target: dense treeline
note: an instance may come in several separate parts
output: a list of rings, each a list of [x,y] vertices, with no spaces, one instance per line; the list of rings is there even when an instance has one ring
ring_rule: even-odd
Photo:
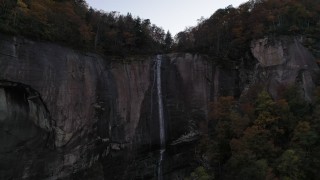
[[[48,40],[56,42],[61,42],[75,47],[84,48],[91,50],[96,50],[103,53],[124,55],[129,54],[144,54],[157,53],[170,50],[173,43],[170,33],[165,34],[164,30],[151,23],[148,19],[143,20],[138,17],[134,17],[130,14],[125,15],[121,15],[116,12],[102,12],[89,8],[85,0],[0,0],[0,31],[7,33],[25,36],[41,40]],[[246,55],[249,49],[251,40],[270,35],[274,36],[281,35],[303,35],[309,38],[307,46],[316,54],[320,56],[319,48],[317,42],[320,38],[320,0],[251,0],[235,8],[229,6],[224,9],[218,9],[209,19],[201,19],[196,27],[186,29],[186,30],[177,34],[176,39],[175,51],[185,51],[210,54],[218,61],[223,62],[237,61]]]
[[[189,28],[184,31],[177,34],[175,38],[177,42],[177,50],[182,51],[201,52],[217,58],[217,61],[228,62],[224,60],[237,61],[243,57],[250,49],[250,42],[254,39],[261,38],[265,36],[294,35],[302,35],[310,39],[307,46],[311,49],[315,48],[316,44],[320,39],[320,0],[251,0],[236,8],[229,6],[224,9],[218,9],[209,19],[201,19],[196,27]]]
[[[159,52],[170,49],[171,43],[164,38],[171,38],[170,33],[165,34],[164,30],[151,23],[148,19],[143,20],[138,17],[134,17],[130,14],[124,15],[120,15],[116,12],[112,12],[106,13],[89,8],[85,0],[0,0],[0,31],[7,33],[26,36],[39,40],[46,40],[63,43],[74,47],[92,50],[96,50],[101,53],[117,55],[136,54],[146,54]]]
[[[296,87],[288,87],[281,90],[282,98],[275,100],[260,86],[255,86],[249,90],[246,96],[237,101],[232,97],[220,97],[219,100],[211,105],[210,120],[211,128],[208,135],[202,138],[198,148],[198,153],[201,164],[202,165],[193,172],[192,176],[205,179],[252,179],[256,180],[263,179],[319,179],[320,157],[320,87],[316,90],[314,103],[310,104],[304,101]]]

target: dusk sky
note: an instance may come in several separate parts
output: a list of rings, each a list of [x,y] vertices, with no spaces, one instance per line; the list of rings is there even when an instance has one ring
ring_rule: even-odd
[[[236,7],[248,0],[160,0],[94,0],[86,0],[89,5],[94,8],[99,10],[103,10],[107,12],[113,11],[117,11],[125,15],[129,12],[134,16],[138,16],[143,19],[150,19],[151,23],[155,24],[160,27],[162,27],[165,31],[169,30],[173,36],[177,33],[184,30],[187,27],[194,26],[197,24],[197,20],[202,17],[207,18],[211,16],[217,9],[227,7],[228,5],[232,5]]]

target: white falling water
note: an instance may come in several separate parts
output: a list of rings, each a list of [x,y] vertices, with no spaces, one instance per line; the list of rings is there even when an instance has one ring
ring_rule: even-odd
[[[161,63],[162,57],[161,55],[157,55],[156,62],[156,69],[157,87],[158,105],[159,119],[159,123],[160,147],[160,155],[158,163],[158,180],[162,180],[162,163],[165,150],[165,125],[164,121],[163,104],[162,97],[161,78]]]

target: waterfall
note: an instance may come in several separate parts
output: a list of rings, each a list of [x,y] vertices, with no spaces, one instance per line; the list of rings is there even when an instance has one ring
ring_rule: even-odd
[[[162,57],[161,55],[157,55],[156,60],[156,71],[157,89],[158,104],[159,120],[159,128],[160,146],[160,155],[158,163],[158,180],[162,180],[162,163],[165,150],[165,126],[163,108],[162,94],[161,81],[161,63]]]
[[[158,103],[159,119],[160,141],[160,145],[161,149],[165,149],[165,127],[164,120],[163,105],[162,96],[161,79],[161,57],[159,54],[157,57],[157,70],[156,68],[157,74],[157,89]]]

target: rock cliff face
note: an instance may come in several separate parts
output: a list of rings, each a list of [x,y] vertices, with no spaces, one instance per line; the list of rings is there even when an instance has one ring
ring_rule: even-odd
[[[36,42],[21,38],[0,35],[0,151],[0,179],[152,179],[156,177],[159,152],[159,121],[156,85],[155,56],[147,56],[117,59],[110,57],[102,57],[95,54],[83,53],[51,43]],[[214,64],[205,56],[186,54],[169,54],[161,56],[161,80],[165,122],[165,130],[167,146],[163,166],[164,179],[176,179],[190,173],[193,167],[193,147],[199,134],[206,132],[207,123],[208,103],[222,95],[239,96],[243,88],[258,82],[267,82],[269,90],[276,97],[276,89],[282,84],[293,83],[300,80],[307,99],[311,99],[311,92],[315,83],[318,68],[312,55],[296,39],[282,40],[272,44],[267,40],[260,40],[252,43],[252,54],[258,59],[256,69],[242,70],[246,68],[223,69]]]
[[[306,100],[310,102],[312,101],[312,96],[313,90],[318,80],[319,70],[319,66],[317,65],[315,57],[310,53],[310,51],[301,44],[302,38],[297,38],[281,37],[277,39],[267,38],[253,41],[251,45],[252,49],[252,53],[258,61],[255,71],[255,82],[263,83],[267,84],[268,89],[271,94],[277,99],[279,89],[284,86],[296,84],[300,86],[301,90],[304,95]]]
[[[102,177],[111,177],[115,179],[125,179],[129,177],[146,178],[154,178],[156,167],[157,153],[151,153],[157,151],[159,144],[159,127],[155,81],[155,56],[118,59],[83,53],[59,46],[54,44],[30,41],[26,39],[1,35],[0,48],[0,95],[1,131],[2,135],[0,143],[13,142],[7,147],[1,148],[1,179],[53,179],[84,178],[93,174],[98,179]],[[210,89],[212,85],[212,77],[211,64],[202,57],[188,54],[172,54],[162,57],[162,83],[165,108],[166,134],[168,148],[165,173],[168,178],[172,169],[189,169],[185,162],[172,165],[171,161],[179,159],[192,158],[188,149],[184,152],[176,149],[187,144],[191,146],[193,141],[199,133],[198,128],[200,122],[206,122],[207,106],[210,99]],[[36,141],[38,146],[33,145]],[[17,159],[22,157],[22,161]]]

